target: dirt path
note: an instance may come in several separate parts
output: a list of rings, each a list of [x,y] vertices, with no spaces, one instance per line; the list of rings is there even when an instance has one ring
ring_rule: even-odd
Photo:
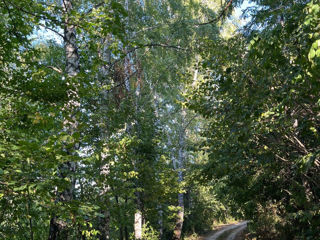
[[[209,236],[204,240],[216,240],[222,235],[227,232],[230,232],[227,237],[223,240],[234,240],[238,233],[239,233],[244,230],[247,226],[247,221],[244,221],[239,223],[230,225],[221,229],[210,236]]]

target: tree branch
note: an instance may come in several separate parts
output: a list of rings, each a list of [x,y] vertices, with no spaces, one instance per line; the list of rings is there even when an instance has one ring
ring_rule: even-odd
[[[104,2],[100,2],[102,3],[99,3],[94,6],[86,12],[86,15],[90,14],[94,9],[98,8],[104,4]]]
[[[59,73],[60,74],[64,73],[62,71],[62,70],[56,67],[52,66],[47,66],[47,68],[51,69]]]
[[[216,22],[220,20],[224,15],[228,9],[231,5],[233,0],[229,0],[229,1],[225,7],[217,17],[213,19],[208,22],[195,24],[197,26],[201,26],[211,24]]]
[[[184,125],[182,130],[185,131],[186,131],[186,130],[188,127],[192,122],[198,115],[197,114],[193,116],[185,125],[185,127]]]
[[[46,29],[47,29],[55,33],[62,38],[64,38],[63,34],[59,33],[58,31],[53,29],[54,28],[47,27],[46,25],[39,23],[38,24]]]
[[[170,45],[158,43],[152,43],[150,44],[144,44],[146,45],[136,47],[128,51],[126,54],[133,52],[138,49],[144,48],[147,47],[157,47],[170,48],[180,50],[186,51],[187,49],[179,47],[181,46]]]
[[[60,25],[62,24],[63,23],[54,18],[49,18],[43,15],[39,14],[39,15],[35,13],[28,11],[21,7],[15,4],[11,1],[10,3],[12,7],[13,6],[16,9],[26,14],[30,15],[39,19],[45,20],[49,20],[59,25]],[[2,0],[4,1],[6,0]]]

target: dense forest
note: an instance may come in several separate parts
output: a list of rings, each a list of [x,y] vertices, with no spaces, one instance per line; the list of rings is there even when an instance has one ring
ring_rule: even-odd
[[[241,239],[320,240],[320,0],[36,0],[0,0],[0,240],[130,240],[169,240],[194,239],[220,223],[247,220],[248,226]]]

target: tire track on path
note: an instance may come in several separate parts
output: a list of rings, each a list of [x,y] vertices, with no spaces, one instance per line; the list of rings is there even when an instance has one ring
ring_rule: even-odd
[[[223,234],[228,231],[233,230],[235,230],[231,232],[231,234],[224,240],[233,240],[236,236],[239,233],[247,227],[247,221],[245,221],[225,227],[222,229],[218,231],[212,235],[206,238],[205,240],[216,240]]]
[[[234,240],[238,234],[247,228],[247,223],[243,224],[245,225],[240,226],[240,227],[235,229],[227,238],[226,240]]]

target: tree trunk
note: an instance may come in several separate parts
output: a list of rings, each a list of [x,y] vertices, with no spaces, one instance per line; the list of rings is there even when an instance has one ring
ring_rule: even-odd
[[[142,239],[142,214],[140,210],[138,209],[137,208],[135,215],[134,229],[135,239]]]
[[[163,211],[161,206],[159,203],[158,208],[158,214],[159,220],[158,218],[159,231],[159,235],[160,239],[162,238],[163,234]]]
[[[29,218],[29,222],[30,236],[30,240],[34,240],[33,226],[32,219],[30,211],[31,211],[31,200],[30,196],[29,187],[27,187],[27,213],[30,217]]]
[[[125,235],[125,240],[129,240],[129,232],[127,226],[124,227]]]
[[[184,127],[186,112],[184,108],[182,111],[182,126],[183,126],[180,131],[179,138],[178,162],[178,181],[180,185],[183,181],[183,170],[185,154],[185,125]],[[184,194],[179,192],[178,197],[178,206],[179,208],[177,217],[176,224],[174,231],[173,239],[176,240],[180,240],[181,238],[182,231],[184,219]]]
[[[122,225],[121,225],[119,229],[119,239],[122,240],[124,239],[123,231],[124,229]]]
[[[141,193],[139,192],[137,192],[135,193],[136,197],[136,204],[137,208],[134,217],[134,231],[135,239],[142,239],[142,227],[143,223],[142,208],[143,210],[141,199]]]
[[[107,209],[105,212],[104,210],[104,215],[103,220],[101,226],[101,235],[100,239],[103,240],[109,240],[110,238],[109,239],[110,233],[110,226],[109,228],[110,222],[110,213]]]
[[[110,211],[109,209],[111,204],[110,203],[109,196],[107,196],[109,191],[110,191],[110,185],[105,185],[102,190],[101,193],[101,201],[104,202],[106,207],[104,211],[103,212],[104,216],[101,221],[100,226],[101,231],[100,240],[109,240],[110,238]],[[101,169],[100,174],[103,175],[107,176],[110,172],[110,168],[109,164],[105,164]],[[102,159],[106,158],[104,157],[106,156],[102,155]],[[103,135],[102,137],[107,137]]]
[[[79,71],[79,58],[77,46],[76,41],[76,35],[75,26],[70,22],[69,15],[72,9],[72,0],[63,0],[62,5],[65,17],[64,24],[64,42],[66,58],[66,72],[69,78],[75,77]],[[72,87],[67,91],[68,100],[63,109],[64,111],[69,113],[69,115],[64,121],[64,129],[68,134],[72,135],[76,130],[78,126],[78,123],[73,113],[80,106],[78,92],[78,86],[73,84],[67,78],[67,85]],[[75,172],[76,168],[76,164],[73,162],[67,162],[60,167],[59,168],[59,173],[61,178],[69,177],[71,178],[71,183],[68,189],[59,194],[57,201],[71,201],[73,198],[74,189],[75,185],[75,180],[72,176],[70,177],[70,173]],[[51,240],[61,239],[65,240],[69,238],[68,237],[67,224],[55,215],[50,220],[49,236],[48,239]],[[72,149],[70,154],[74,154]]]
[[[100,193],[101,197],[101,201],[104,202],[107,207],[103,212],[104,217],[101,218],[100,226],[99,227],[101,232],[100,236],[100,240],[110,240],[110,220],[111,216],[109,208],[110,208],[110,200],[108,195],[107,197],[109,191],[111,187],[106,183]],[[109,62],[111,57],[111,53],[109,49],[108,50],[109,45],[109,41],[111,37],[109,35],[102,39],[101,42],[102,47],[99,51],[99,56],[103,62]],[[102,86],[107,83],[107,77],[109,73],[108,69],[105,65],[101,65],[98,77],[101,85]],[[107,102],[108,92],[107,90],[102,90],[102,99],[100,104],[101,106],[102,115],[106,116],[106,113],[108,110]],[[110,167],[108,163],[105,163],[101,168],[100,174],[105,176],[109,175],[110,171]],[[106,129],[100,127],[101,133],[101,140],[108,140],[108,133]],[[104,162],[107,155],[101,154],[102,161]],[[104,118],[104,122],[108,122],[108,118]]]

